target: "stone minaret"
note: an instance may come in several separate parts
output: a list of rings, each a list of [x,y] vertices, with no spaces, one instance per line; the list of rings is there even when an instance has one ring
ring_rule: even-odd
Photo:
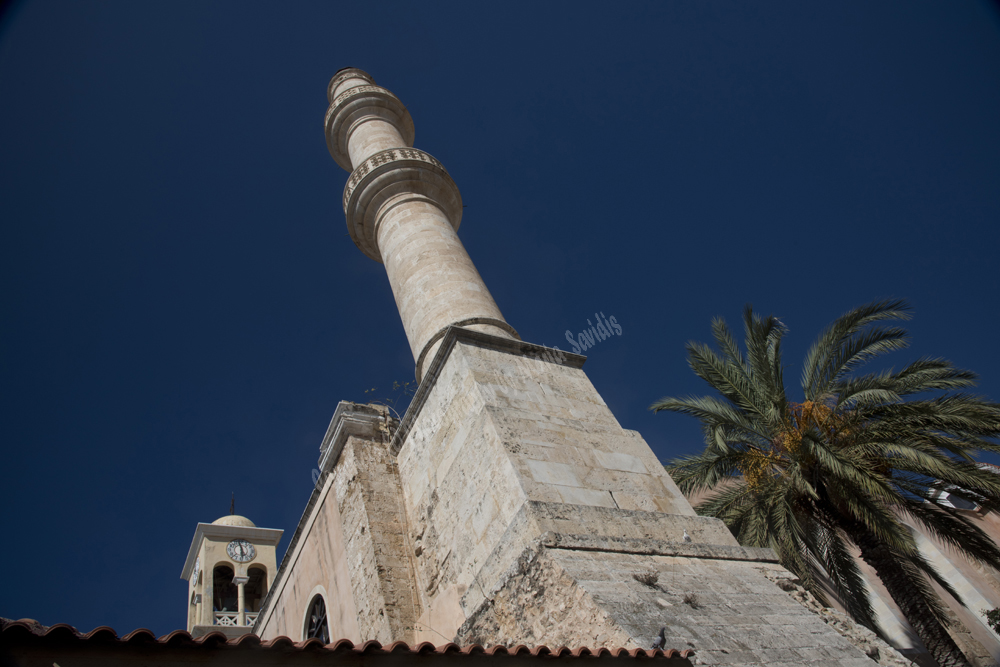
[[[449,325],[460,326],[507,338],[519,338],[513,328],[507,324],[456,233],[462,218],[462,200],[457,186],[439,161],[423,151],[413,149],[414,126],[408,110],[391,92],[376,85],[370,75],[358,69],[348,68],[338,72],[327,87],[330,105],[324,121],[328,148],[335,161],[351,174],[342,199],[350,235],[358,247],[369,257],[384,264],[415,362],[417,379],[421,378]]]
[[[672,648],[694,648],[705,664],[738,666],[772,664],[865,667],[870,660],[771,581],[788,577],[770,550],[741,547],[719,519],[697,516],[640,434],[621,427],[582,369],[585,358],[521,341],[502,316],[455,233],[463,211],[457,187],[436,159],[412,147],[414,127],[401,101],[358,69],[338,71],[328,87],[327,144],[336,162],[351,172],[343,198],[349,233],[362,251],[385,266],[416,364],[419,387],[399,424],[374,406],[340,403],[321,446],[320,476],[254,629],[262,638],[310,636],[305,613],[322,599],[333,637],[414,642],[648,648],[659,636]]]

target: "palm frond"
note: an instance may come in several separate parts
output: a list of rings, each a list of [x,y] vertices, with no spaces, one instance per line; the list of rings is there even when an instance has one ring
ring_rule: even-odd
[[[728,455],[697,455],[677,459],[665,467],[681,491],[686,494],[690,494],[712,489],[738,474],[738,466],[742,453],[734,451]]]
[[[958,512],[941,506],[933,502],[911,504],[907,509],[907,514],[928,532],[971,560],[1000,570],[1000,547],[982,530]]]
[[[747,305],[744,310],[745,343],[747,350],[747,365],[749,375],[764,395],[768,411],[767,419],[772,428],[779,427],[784,416],[785,394],[780,363],[776,367],[775,362],[780,349],[780,342],[786,330],[785,326],[774,316],[763,318],[753,313],[751,306]]]
[[[867,326],[876,322],[891,320],[905,320],[910,318],[908,304],[902,300],[885,300],[866,304],[847,313],[836,320],[822,332],[807,354],[803,367],[802,387],[807,400],[816,400],[824,395],[829,388],[826,384],[836,372],[836,365],[832,363],[845,343]]]
[[[911,579],[911,587],[919,593],[924,598],[925,602],[931,609],[937,619],[947,626],[951,623],[946,605],[924,578],[919,575],[919,571],[925,574],[956,600],[965,606],[965,602],[959,593],[948,580],[943,577],[934,565],[924,558],[920,553],[911,558],[902,560],[903,568]]]
[[[689,364],[693,371],[738,408],[756,415],[765,421],[769,420],[770,411],[767,404],[766,396],[762,395],[746,373],[746,368],[732,363],[728,363],[707,346],[699,343],[688,343]]]
[[[739,409],[730,402],[720,400],[713,397],[702,397],[687,396],[683,397],[665,397],[654,403],[649,408],[655,412],[667,411],[685,414],[698,418],[707,429],[713,430],[720,426],[727,427],[736,432],[745,434],[747,440],[756,443],[762,443],[770,440],[766,426]]]
[[[719,518],[728,524],[739,517],[748,505],[754,503],[754,497],[745,484],[739,481],[734,480],[720,488],[716,486],[716,492],[707,496],[694,508],[699,515]]]
[[[893,376],[896,386],[896,391],[901,395],[909,395],[936,390],[951,391],[970,388],[976,385],[978,376],[970,371],[955,368],[948,360],[937,358],[923,357],[911,363]]]
[[[906,330],[900,327],[878,327],[857,334],[845,341],[832,357],[822,376],[822,383],[817,390],[818,395],[825,394],[851,371],[877,356],[908,347],[908,335]]]
[[[839,599],[843,601],[848,613],[856,620],[874,631],[878,630],[874,609],[868,591],[868,587],[857,561],[850,550],[844,536],[839,531],[823,528],[824,539],[815,552],[828,576],[833,587],[837,591]]]

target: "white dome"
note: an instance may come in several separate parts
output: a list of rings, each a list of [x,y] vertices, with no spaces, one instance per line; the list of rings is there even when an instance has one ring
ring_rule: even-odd
[[[255,524],[247,518],[239,515],[226,515],[212,522],[215,525],[235,526],[246,527],[255,527]]]

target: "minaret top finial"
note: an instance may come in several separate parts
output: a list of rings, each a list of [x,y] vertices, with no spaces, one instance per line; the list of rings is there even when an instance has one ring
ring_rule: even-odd
[[[374,79],[364,71],[356,68],[344,68],[335,74],[328,85],[327,94],[330,103],[324,122],[328,148],[335,161],[346,170],[351,172],[373,153],[386,148],[411,147],[415,136],[413,122],[403,103],[389,91],[375,84]],[[355,141],[355,153],[351,154],[350,139],[358,131],[373,141]],[[374,138],[368,136],[377,125]]]
[[[343,82],[349,79],[359,79],[367,81],[371,85],[376,84],[372,76],[360,68],[347,67],[339,70],[335,73],[328,85],[327,90],[328,101],[332,103],[334,99],[337,87]]]

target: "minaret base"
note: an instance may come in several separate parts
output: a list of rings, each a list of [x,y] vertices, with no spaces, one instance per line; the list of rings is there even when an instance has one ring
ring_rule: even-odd
[[[666,647],[695,650],[698,664],[719,665],[828,665],[871,667],[872,662],[845,638],[777,586],[771,579],[793,579],[790,574],[766,555],[731,547],[668,544],[651,540],[610,540],[586,536],[550,533],[523,551],[498,585],[456,632],[456,643],[592,646],[619,646],[649,649],[663,627]]]
[[[581,369],[584,357],[453,326],[442,339],[406,414],[398,425],[367,406],[341,405],[324,442],[321,479],[285,560],[256,630],[264,639],[293,634],[310,591],[326,590],[331,636],[363,640],[445,643],[649,648],[663,627],[667,648],[694,649],[703,665],[829,665],[871,667],[869,658],[771,580],[790,577],[768,549],[741,548],[720,520],[696,515],[639,433],[622,428]],[[330,563],[329,575],[308,563]]]
[[[620,426],[581,368],[584,357],[454,327],[448,332],[394,438],[412,542],[420,608],[416,636],[419,641],[451,636],[457,643],[648,648],[664,626],[667,648],[694,648],[702,663],[723,665],[798,664],[870,666],[868,658],[769,579],[788,576],[770,550],[741,548],[720,520],[697,516],[641,436]]]

